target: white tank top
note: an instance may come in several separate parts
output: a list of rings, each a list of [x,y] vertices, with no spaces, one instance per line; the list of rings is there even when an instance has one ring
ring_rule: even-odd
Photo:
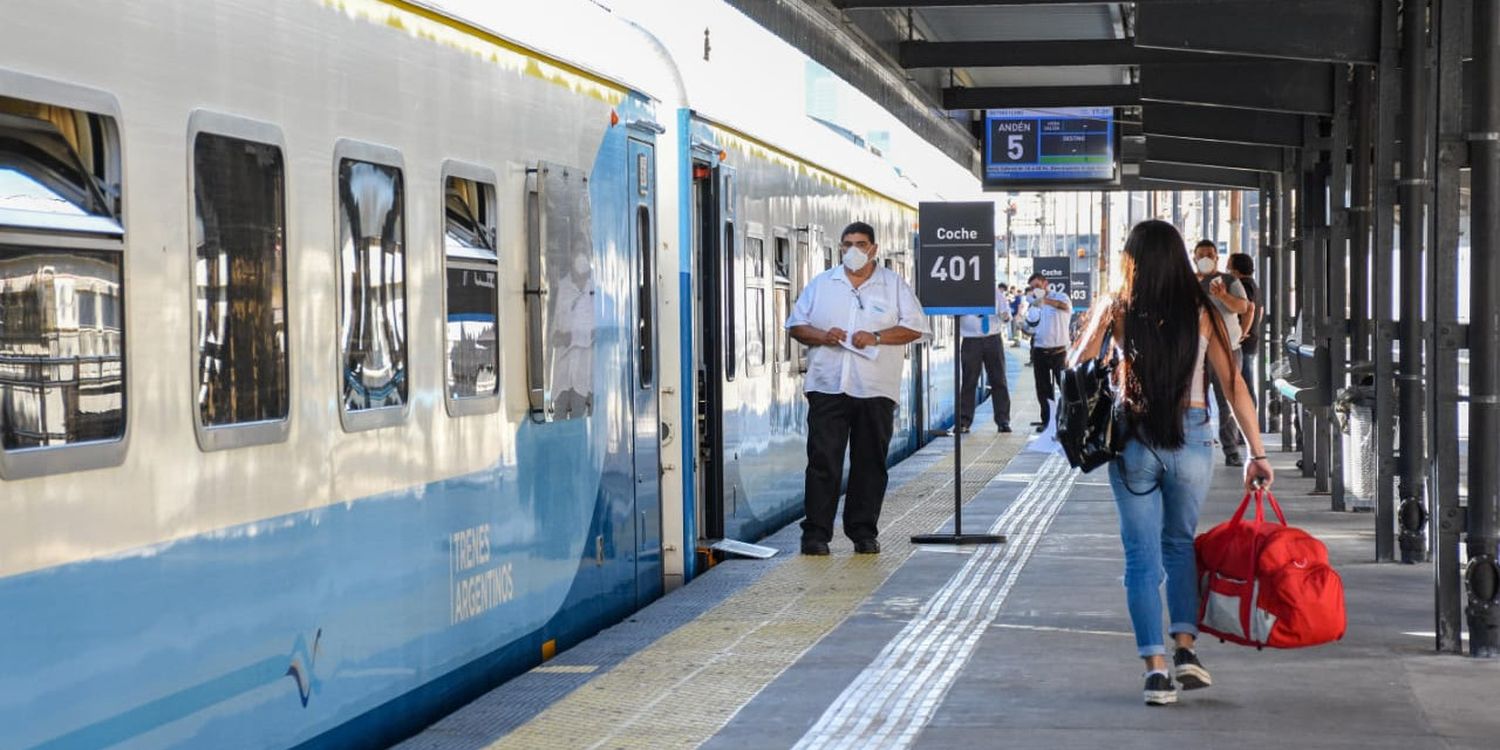
[[[1205,364],[1208,339],[1200,333],[1198,340],[1198,352],[1188,397],[1188,404],[1195,406],[1206,406],[1204,399],[1204,390]]]

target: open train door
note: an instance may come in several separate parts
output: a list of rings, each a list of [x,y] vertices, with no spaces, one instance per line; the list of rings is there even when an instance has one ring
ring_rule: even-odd
[[[733,338],[733,292],[735,276],[735,231],[731,199],[733,180],[732,170],[718,163],[714,153],[695,148],[692,166],[692,218],[695,295],[694,329],[696,364],[696,432],[698,444],[695,490],[695,526],[700,544],[723,539],[725,531],[723,394],[725,382],[734,378],[736,347]]]
[[[633,376],[635,515],[637,524],[636,577],[637,602],[640,607],[661,596],[664,590],[663,563],[660,423],[657,381],[657,338],[656,311],[657,297],[654,144],[632,137],[629,141],[628,170],[634,207],[630,216],[630,235],[634,244],[634,270],[636,316],[635,337],[635,366]]]

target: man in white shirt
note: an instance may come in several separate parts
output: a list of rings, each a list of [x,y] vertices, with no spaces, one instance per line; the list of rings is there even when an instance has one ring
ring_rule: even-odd
[[[1235,373],[1242,369],[1242,348],[1243,330],[1252,322],[1254,309],[1241,282],[1233,276],[1219,272],[1217,247],[1213,241],[1205,239],[1198,242],[1193,251],[1195,268],[1202,288],[1209,298],[1224,325],[1231,349],[1231,356]],[[1222,385],[1210,368],[1206,373],[1207,383],[1214,393],[1219,424],[1218,437],[1228,466],[1243,466],[1240,448],[1243,438],[1228,405]]]
[[[856,221],[842,233],[843,263],[814,277],[801,293],[785,325],[791,336],[809,348],[804,387],[809,402],[805,510],[801,548],[803,554],[828,555],[847,445],[850,458],[849,476],[843,521],[844,532],[854,543],[856,553],[879,553],[878,522],[888,477],[886,463],[900,387],[903,360],[901,348],[930,334],[925,315],[912,290],[898,274],[873,262],[878,250],[873,227]]]
[[[1071,342],[1071,323],[1072,307],[1070,298],[1062,292],[1048,292],[1046,276],[1035,272],[1028,280],[1031,298],[1026,321],[1034,330],[1031,349],[1032,363],[1041,415],[1041,421],[1032,424],[1039,433],[1044,431],[1051,418],[1051,403],[1055,395],[1055,384],[1066,365],[1066,354]]]
[[[1006,322],[1010,321],[1009,301],[1004,291],[1005,285],[1001,284],[996,289],[996,315],[966,315],[960,317],[962,383],[961,383],[958,424],[960,432],[968,432],[972,425],[977,399],[978,382],[981,366],[986,374],[990,388],[995,422],[999,432],[1010,432],[1010,403],[1003,350],[1003,338]]]

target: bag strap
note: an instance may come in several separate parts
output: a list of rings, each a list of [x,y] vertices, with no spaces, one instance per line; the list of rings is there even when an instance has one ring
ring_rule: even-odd
[[[1289,526],[1279,504],[1269,490],[1257,489],[1251,492],[1247,492],[1230,520],[1234,524],[1243,523],[1243,518],[1250,505],[1252,497],[1255,501],[1255,512],[1254,521],[1258,523],[1265,522],[1264,504],[1268,503],[1279,521],[1284,526]]]
[[[1268,490],[1257,490],[1258,494],[1262,494],[1269,505],[1274,512],[1277,518],[1283,526],[1289,526],[1282,509],[1272,493]]]

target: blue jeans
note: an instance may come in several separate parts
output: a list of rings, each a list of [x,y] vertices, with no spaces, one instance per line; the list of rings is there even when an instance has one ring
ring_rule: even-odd
[[[1129,609],[1140,657],[1166,654],[1162,624],[1161,586],[1165,577],[1171,633],[1197,634],[1199,595],[1193,542],[1199,513],[1208,490],[1213,468],[1214,433],[1205,409],[1189,408],[1184,415],[1185,445],[1175,450],[1152,448],[1133,437],[1109,467],[1109,477],[1120,519],[1120,530],[1125,556],[1125,584]]]

